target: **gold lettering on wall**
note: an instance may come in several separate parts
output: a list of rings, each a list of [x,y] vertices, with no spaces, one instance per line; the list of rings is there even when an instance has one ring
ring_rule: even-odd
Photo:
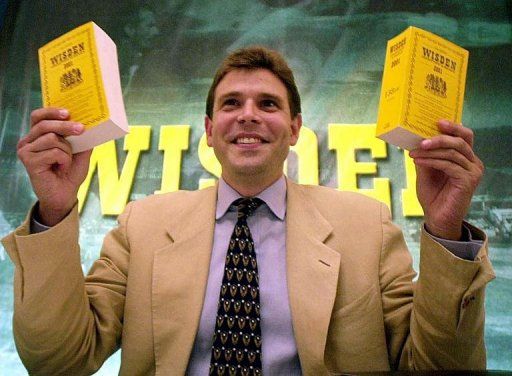
[[[80,187],[78,193],[79,207],[79,211],[81,211],[85,202],[87,193],[94,173],[97,169],[101,212],[104,215],[118,215],[124,210],[133,184],[135,174],[141,151],[149,150],[151,127],[146,125],[139,126],[129,126],[130,132],[124,139],[124,150],[128,152],[120,175],[118,173],[117,155],[115,141],[110,141],[94,148],[91,158],[87,177]]]
[[[204,169],[216,177],[219,178],[221,175],[222,168],[215,155],[213,149],[207,145],[207,141],[205,132],[200,139],[198,147],[198,157],[200,162]],[[216,180],[213,178],[201,178],[198,184],[198,188],[201,189],[214,185]]]
[[[189,144],[190,125],[163,125],[160,129],[159,144],[158,149],[164,151],[164,156],[162,170],[162,176],[161,189],[156,191],[155,194],[159,194],[178,190],[180,185],[181,166],[182,158],[182,152],[188,150]]]
[[[390,178],[372,177],[373,188],[362,188],[358,186],[358,176],[363,175],[369,176],[378,174],[378,165],[374,160],[387,158],[387,151],[385,142],[375,137],[375,124],[328,124],[328,149],[336,152],[338,189],[359,192],[382,202],[391,207]],[[151,125],[130,126],[130,132],[124,139],[125,160],[120,175],[118,171],[118,158],[115,142],[111,141],[93,149],[88,174],[78,193],[79,211],[83,209],[93,176],[97,171],[100,203],[102,215],[118,215],[123,211],[129,199],[141,153],[150,148]],[[160,130],[158,149],[163,152],[161,189],[154,192],[157,194],[176,191],[180,188],[183,152],[189,149],[190,125],[161,125]],[[313,130],[303,125],[298,143],[290,148],[290,152],[296,154],[297,181],[302,184],[319,185],[319,149],[317,136]],[[413,161],[405,151],[404,156],[405,179],[405,188],[401,190],[402,212],[405,217],[422,216],[423,212],[416,196],[416,174]],[[198,142],[198,156],[201,166],[214,177],[200,179],[198,184],[199,189],[214,185],[216,180],[221,174],[221,167],[212,149],[207,145],[205,133]],[[357,161],[357,150],[368,150],[371,154],[372,161],[367,162]],[[288,168],[286,162],[284,168],[285,174]]]
[[[297,179],[298,183],[302,184],[319,185],[319,172],[318,149],[318,140],[316,135],[312,129],[302,126],[299,139],[296,145],[289,149],[297,155],[298,164]],[[287,165],[285,161],[284,171],[287,172]]]
[[[375,124],[328,124],[328,149],[336,151],[337,166],[338,188],[340,190],[359,192],[376,199],[384,203],[391,209],[391,205],[390,183],[388,178],[373,178],[373,189],[367,189],[359,188],[357,184],[357,179],[358,175],[377,175],[377,164],[374,162],[360,162],[356,161],[356,151],[363,149],[370,150],[373,159],[387,158],[387,152],[385,142],[375,137]]]
[[[404,150],[404,162],[406,181],[406,188],[401,190],[402,204],[402,212],[404,216],[423,216],[423,211],[421,206],[417,198],[416,187],[416,172],[413,160],[409,156],[409,152]]]

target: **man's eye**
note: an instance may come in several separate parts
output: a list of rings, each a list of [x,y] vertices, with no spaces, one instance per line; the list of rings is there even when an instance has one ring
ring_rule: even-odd
[[[227,99],[223,102],[223,106],[236,106],[238,103],[239,102],[235,99],[233,98],[229,98]]]
[[[273,100],[269,99],[265,99],[267,100],[263,100],[261,104],[262,104],[263,107],[268,108],[272,108],[277,107],[277,103]]]

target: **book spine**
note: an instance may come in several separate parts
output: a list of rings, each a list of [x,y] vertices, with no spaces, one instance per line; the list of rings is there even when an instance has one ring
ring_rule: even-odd
[[[462,122],[462,116],[463,106],[465,91],[465,87],[467,71],[469,59],[469,51],[462,49],[460,49],[460,53],[463,57],[461,59],[461,64],[459,65],[458,80],[458,94],[456,104],[457,109],[456,113],[455,122],[459,124]]]
[[[403,99],[405,97],[406,85],[404,73],[407,67],[408,37],[408,30],[388,41],[383,76],[379,113],[378,117],[376,134],[381,135],[387,133],[393,129],[400,125]]]
[[[409,65],[405,73],[406,89],[404,93],[404,105],[402,111],[402,116],[401,123],[404,129],[422,137],[428,137],[429,135],[425,128],[418,123],[417,118],[419,111],[419,107],[427,108],[424,105],[422,106],[417,105],[422,101],[418,95],[418,85],[422,85],[418,81],[419,72],[421,72],[420,62],[418,59],[418,52],[421,48],[419,40],[421,33],[424,31],[415,27],[409,27],[408,61]]]
[[[403,128],[407,128],[407,108],[409,108],[413,90],[414,90],[414,80],[411,72],[414,68],[412,59],[414,39],[414,27],[409,27],[404,31],[405,37],[405,44],[402,53],[402,62],[401,69],[396,72],[402,80],[400,95],[400,109],[397,121],[397,124]]]

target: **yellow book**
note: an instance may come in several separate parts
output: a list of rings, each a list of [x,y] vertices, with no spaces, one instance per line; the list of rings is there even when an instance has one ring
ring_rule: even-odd
[[[437,126],[438,120],[445,119],[461,123],[468,57],[468,51],[430,32],[411,26],[397,36],[388,41],[383,76],[376,132],[376,136],[387,142],[408,150],[416,149],[423,139],[430,138],[440,133]]]
[[[128,133],[128,126],[121,89],[116,46],[107,34],[93,22],[89,22],[72,30],[48,43],[39,49],[39,59],[43,100],[43,107],[62,107],[70,110],[70,120],[84,124],[86,130],[82,135],[66,137],[72,147],[73,153],[84,151],[107,141],[121,137]]]

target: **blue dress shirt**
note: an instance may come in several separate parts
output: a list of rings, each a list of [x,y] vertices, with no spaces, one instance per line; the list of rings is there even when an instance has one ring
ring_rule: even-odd
[[[247,221],[254,241],[258,265],[261,313],[262,349],[263,375],[301,375],[301,370],[293,332],[287,285],[286,268],[286,226],[285,222],[286,206],[286,182],[284,176],[256,196],[264,201],[266,205],[261,205]],[[198,330],[187,373],[191,375],[207,375],[209,369],[217,309],[224,270],[225,259],[229,241],[236,222],[236,208],[231,206],[232,202],[242,196],[220,178],[219,182],[213,247],[204,303]]]

